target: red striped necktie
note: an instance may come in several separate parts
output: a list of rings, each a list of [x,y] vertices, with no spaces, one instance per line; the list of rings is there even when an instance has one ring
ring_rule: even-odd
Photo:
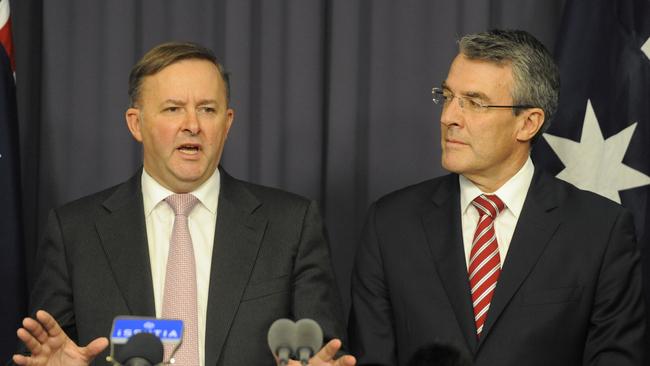
[[[501,270],[501,264],[498,245],[494,227],[494,219],[505,207],[504,203],[495,195],[482,195],[471,201],[479,214],[478,224],[473,239],[468,270],[477,336],[480,337]]]

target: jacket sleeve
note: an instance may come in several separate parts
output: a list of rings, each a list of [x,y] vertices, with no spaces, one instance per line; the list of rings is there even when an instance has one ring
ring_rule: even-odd
[[[635,233],[632,217],[628,211],[621,209],[609,236],[600,271],[590,321],[591,325],[588,331],[583,364],[592,366],[601,365],[643,365],[644,349],[643,343],[646,324],[642,294],[642,283],[639,254],[636,245]]]
[[[35,262],[35,278],[30,297],[29,314],[33,318],[38,310],[44,310],[50,313],[58,322],[61,327],[72,340],[77,341],[77,334],[72,291],[69,270],[66,257],[66,251],[58,214],[54,209],[49,214],[44,237],[39,246]],[[26,351],[23,345],[21,351]]]
[[[310,318],[316,320],[322,328],[326,342],[333,338],[340,338],[346,345],[346,339],[341,300],[333,272],[329,246],[326,237],[323,221],[319,213],[319,209],[315,202],[311,201],[306,210],[303,220],[298,249],[295,260],[292,276],[292,313],[296,320],[303,318]]]
[[[352,353],[357,357],[358,365],[397,365],[394,326],[394,320],[392,316],[392,306],[384,276],[382,254],[376,233],[375,220],[376,205],[372,205],[369,210],[359,247],[356,255],[351,287],[352,291],[352,304],[349,327],[351,342]]]

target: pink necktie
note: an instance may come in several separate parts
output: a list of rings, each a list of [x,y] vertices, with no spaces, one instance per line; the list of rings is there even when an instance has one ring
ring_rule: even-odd
[[[505,207],[504,203],[495,195],[481,195],[471,202],[479,212],[479,218],[472,245],[468,270],[477,336],[480,337],[497,283],[500,274],[501,266],[499,250],[494,228],[494,219]]]
[[[188,225],[188,215],[199,201],[196,197],[190,194],[174,194],[165,199],[175,213],[175,218],[171,237],[166,269],[162,314],[163,318],[179,319],[183,320],[184,328],[182,344],[174,356],[174,364],[184,366],[199,366],[198,337],[198,316],[196,266],[192,241]],[[169,360],[173,347],[165,347],[165,360]]]

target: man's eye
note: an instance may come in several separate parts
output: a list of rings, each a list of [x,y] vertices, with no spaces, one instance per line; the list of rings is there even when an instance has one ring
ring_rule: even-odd
[[[483,106],[483,105],[480,101],[473,99],[467,99],[467,101],[471,108],[477,109],[481,109]]]
[[[443,97],[445,103],[450,102],[453,98],[453,94],[442,94],[442,98]]]
[[[212,107],[203,107],[199,108],[199,111],[205,113],[214,113],[216,112],[216,108]]]
[[[163,110],[166,112],[176,112],[180,110],[180,107],[174,106],[170,106],[172,107],[167,107]]]

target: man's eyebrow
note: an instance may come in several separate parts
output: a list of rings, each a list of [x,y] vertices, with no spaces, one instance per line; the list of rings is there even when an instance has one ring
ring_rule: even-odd
[[[162,104],[167,104],[180,105],[184,105],[185,103],[184,101],[176,99],[165,99]]]
[[[205,105],[209,104],[218,105],[219,103],[214,99],[202,99],[197,102],[197,105]]]
[[[183,100],[170,98],[163,101],[162,105],[169,104],[180,106],[187,104],[187,102]],[[219,103],[214,99],[202,99],[197,102],[197,105],[211,105],[209,104],[215,105],[219,105]]]
[[[485,93],[476,91],[469,91],[467,92],[454,93],[454,94],[461,95],[464,97],[466,97],[485,100],[488,102],[489,98]],[[442,89],[446,90],[447,91],[453,92],[448,86],[445,81],[442,84]]]
[[[475,98],[485,100],[487,101],[491,99],[485,94],[486,93],[474,91],[470,91],[470,92],[463,93],[463,95],[471,98]]]

